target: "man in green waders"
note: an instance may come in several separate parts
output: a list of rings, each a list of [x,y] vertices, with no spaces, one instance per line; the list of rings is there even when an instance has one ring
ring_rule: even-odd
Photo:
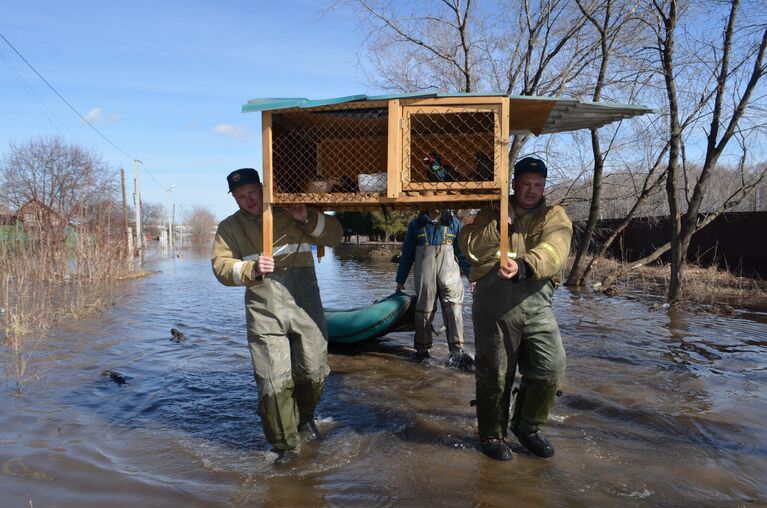
[[[262,234],[263,192],[258,173],[253,168],[243,168],[230,173],[227,178],[229,188],[240,209],[219,224],[212,251],[212,268],[217,279],[226,286],[246,286],[245,298],[247,334],[259,396],[258,410],[266,438],[278,454],[275,464],[284,463],[296,457],[301,439],[319,439],[315,419],[315,409],[320,400],[329,370],[327,362],[327,332],[310,244],[329,246],[336,244],[342,237],[342,228],[337,219],[301,204],[274,209],[273,220],[274,241],[273,256],[263,255]]]
[[[430,210],[423,212],[409,223],[396,276],[396,291],[402,291],[411,268],[415,265],[414,273],[416,294],[414,347],[416,361],[423,361],[431,356],[429,351],[432,346],[432,322],[435,316],[438,299],[441,305],[449,349],[449,355],[446,362],[448,366],[469,370],[473,365],[473,358],[464,351],[463,324],[462,316],[464,296],[464,287],[461,278],[461,272],[468,276],[472,268],[458,247],[457,241],[461,224],[451,211]]]
[[[527,156],[516,163],[512,185],[514,194],[510,202],[510,250],[506,266],[499,266],[499,211],[490,207],[481,209],[472,224],[464,226],[459,242],[473,268],[471,278],[476,284],[472,309],[476,352],[476,407],[482,452],[497,460],[511,460],[511,452],[505,441],[509,420],[510,397],[516,369],[520,370],[521,378],[511,420],[511,430],[524,447],[538,457],[548,458],[554,454],[554,448],[537,430],[547,420],[565,369],[565,354],[559,329],[551,308],[551,299],[568,256],[572,234],[571,222],[562,206],[547,206],[543,196],[547,172],[544,161]]]

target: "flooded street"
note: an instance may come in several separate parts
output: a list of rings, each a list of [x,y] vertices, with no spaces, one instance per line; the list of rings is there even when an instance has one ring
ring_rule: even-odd
[[[0,507],[254,506],[655,506],[746,505],[767,502],[767,314],[741,312],[734,317],[650,308],[656,300],[646,297],[612,297],[558,289],[553,300],[569,359],[561,397],[555,403],[552,421],[543,429],[557,451],[550,461],[533,458],[513,442],[514,459],[505,463],[493,461],[477,451],[473,374],[440,367],[438,359],[425,366],[411,361],[412,331],[354,347],[330,348],[331,373],[320,409],[322,440],[305,445],[298,461],[276,469],[256,413],[257,394],[245,337],[243,289],[222,287],[213,277],[207,254],[184,251],[181,257],[154,262],[157,275],[121,284],[101,317],[56,327],[34,353],[29,369],[36,374],[17,396],[12,368],[4,355],[0,377]],[[350,246],[329,250],[316,269],[326,308],[360,307],[394,292],[396,264],[371,262],[366,250]],[[469,297],[464,310],[468,350],[474,350]],[[448,354],[444,335],[435,340],[436,358]],[[125,385],[101,374],[106,368],[124,375]],[[171,342],[171,327],[186,334],[182,343]],[[412,292],[412,275],[405,289]]]

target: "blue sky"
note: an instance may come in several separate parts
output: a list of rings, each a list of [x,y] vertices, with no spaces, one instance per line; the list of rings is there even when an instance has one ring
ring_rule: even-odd
[[[8,152],[9,143],[24,143],[40,135],[58,136],[96,151],[112,168],[125,168],[129,196],[133,191],[134,157],[142,160],[141,187],[143,201],[167,203],[167,188],[175,184],[173,195],[177,213],[180,206],[205,205],[221,219],[237,208],[227,193],[225,177],[230,170],[245,166],[261,167],[260,114],[241,114],[241,105],[253,97],[299,97],[318,98],[377,92],[367,89],[357,64],[357,52],[363,39],[354,17],[347,11],[323,12],[326,2],[312,0],[264,1],[155,1],[135,0],[130,2],[3,0],[0,33],[83,115],[128,156],[105,141],[73,113],[0,39],[0,156]]]

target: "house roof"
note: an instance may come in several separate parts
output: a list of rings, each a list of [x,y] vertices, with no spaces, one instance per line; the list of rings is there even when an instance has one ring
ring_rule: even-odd
[[[658,113],[653,109],[645,106],[637,105],[606,103],[597,103],[557,97],[522,96],[510,96],[510,120],[509,125],[511,133],[531,132],[536,135],[586,129],[599,128],[610,123],[649,113]],[[373,96],[359,95],[313,100],[305,98],[262,98],[252,99],[242,106],[242,113],[298,108],[305,109],[356,102],[420,98],[472,97],[502,97],[506,94],[492,93],[416,93],[381,95]]]
[[[38,199],[34,197],[29,199],[19,207],[17,211],[17,215],[22,215],[25,209],[32,207],[36,207],[43,210],[47,213],[55,216],[60,218],[64,217],[58,212]]]

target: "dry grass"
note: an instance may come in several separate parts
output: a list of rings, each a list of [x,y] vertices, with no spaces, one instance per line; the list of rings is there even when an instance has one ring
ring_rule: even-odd
[[[17,391],[28,380],[38,376],[30,367],[30,360],[40,348],[49,329],[61,320],[81,319],[101,312],[108,304],[108,289],[118,280],[134,272],[132,261],[125,253],[122,235],[107,223],[98,223],[72,229],[66,237],[63,232],[43,229],[25,231],[21,225],[0,239],[0,338],[6,347],[15,376]]]
[[[691,304],[709,306],[710,310],[726,312],[727,306],[749,308],[763,310],[767,309],[767,281],[744,277],[716,267],[705,268],[689,264],[684,271],[684,281],[680,305]],[[587,284],[602,292],[615,294],[623,291],[640,292],[653,295],[666,296],[670,279],[670,265],[657,265],[645,266],[631,271],[625,270],[625,264],[612,259],[604,258],[595,262]],[[609,286],[602,286],[603,282],[615,278],[615,283]]]

